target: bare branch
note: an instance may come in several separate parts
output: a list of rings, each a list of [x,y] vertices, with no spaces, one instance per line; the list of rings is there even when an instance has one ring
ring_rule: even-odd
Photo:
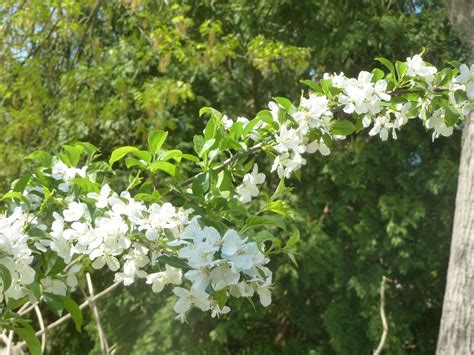
[[[37,316],[40,327],[40,330],[44,331],[45,327],[44,322],[44,318],[43,320],[42,314],[37,304],[34,307],[35,312]],[[46,333],[44,332],[41,336],[41,353],[44,353],[46,344]]]
[[[380,316],[382,321],[383,331],[379,344],[377,348],[374,352],[374,355],[380,355],[382,351],[386,341],[388,334],[388,323],[386,318],[385,309],[385,286],[386,282],[392,282],[392,280],[384,276],[382,278],[380,289]]]
[[[89,302],[89,303],[94,315],[96,322],[102,353],[105,355],[109,355],[109,350],[108,343],[106,338],[105,333],[101,324],[98,309],[94,301],[92,300]],[[86,273],[86,277],[87,283],[88,288],[91,299],[94,297],[94,294],[92,282],[91,278],[90,273]]]

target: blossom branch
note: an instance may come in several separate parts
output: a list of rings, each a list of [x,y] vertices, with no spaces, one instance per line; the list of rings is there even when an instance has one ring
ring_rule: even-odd
[[[248,149],[248,150],[244,151],[244,150],[240,151],[226,160],[221,165],[214,169],[212,170],[217,173],[218,173],[223,170],[229,165],[240,158],[251,154],[263,148],[263,143],[258,143]],[[197,175],[194,176],[182,181],[178,186],[180,187],[185,186],[192,182],[193,182]]]

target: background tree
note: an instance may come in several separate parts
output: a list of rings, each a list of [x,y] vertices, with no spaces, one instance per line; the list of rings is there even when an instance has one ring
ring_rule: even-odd
[[[76,139],[88,140],[100,146],[105,155],[116,145],[143,143],[149,128],[173,129],[173,145],[185,149],[203,123],[196,117],[200,106],[212,105],[231,115],[256,113],[272,96],[283,95],[297,98],[302,87],[295,78],[308,79],[326,71],[344,71],[349,75],[376,65],[371,58],[381,55],[398,60],[427,48],[426,58],[435,64],[462,57],[462,47],[451,31],[442,4],[438,1],[252,1],[192,1],[170,2],[154,1],[94,2],[88,1],[31,3],[11,1],[2,5],[2,39],[0,43],[2,117],[5,134],[1,146],[3,163],[1,174],[11,180],[28,163],[18,160],[27,151]],[[219,352],[369,353],[376,346],[381,330],[378,309],[378,287],[383,274],[397,281],[386,293],[391,334],[386,349],[391,353],[432,353],[436,345],[452,217],[459,139],[439,140],[432,145],[423,128],[413,125],[396,145],[383,145],[364,136],[340,144],[330,161],[315,158],[305,169],[304,180],[288,197],[296,207],[296,222],[302,231],[298,269],[282,259],[271,266],[276,272],[276,305],[261,316],[246,305],[219,324],[195,313],[187,326],[176,325],[171,312],[171,301],[136,286],[100,303],[110,342],[118,344],[118,353]],[[99,350],[93,318],[80,336],[70,324],[52,335],[51,352],[76,353]]]

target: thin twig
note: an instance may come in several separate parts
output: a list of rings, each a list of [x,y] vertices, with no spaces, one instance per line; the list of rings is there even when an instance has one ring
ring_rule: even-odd
[[[11,330],[9,333],[6,345],[6,349],[5,354],[10,355],[13,341],[13,338],[14,332]]]
[[[102,326],[100,320],[100,316],[96,305],[94,301],[90,301],[90,306],[92,309],[96,323],[97,328],[102,352],[104,355],[108,355],[109,353],[109,349],[107,340]],[[87,284],[90,296],[92,299],[94,296],[94,294],[92,282],[91,278],[90,273],[86,273],[86,276]]]
[[[42,316],[41,312],[38,306],[39,305],[35,305],[34,309],[37,316],[40,327],[40,330],[44,330],[45,329],[44,320]],[[46,344],[46,334],[44,331],[43,334],[41,336],[41,353],[44,353]]]
[[[25,315],[35,308],[38,304],[38,302],[33,303],[35,304],[30,304],[30,302],[28,302],[18,311],[18,315],[23,316]],[[28,307],[25,307],[26,306]],[[24,307],[26,308],[23,308]]]
[[[261,149],[263,147],[263,143],[259,143],[246,150],[247,151],[244,150],[240,151],[222,163],[221,165],[214,169],[211,169],[216,173],[218,173],[223,170],[230,164],[238,159],[242,157],[250,154]],[[194,176],[182,181],[178,186],[180,187],[185,186],[194,181],[194,179],[198,176],[196,175]]]
[[[388,323],[386,318],[385,309],[385,286],[386,282],[392,282],[392,280],[384,276],[382,278],[380,289],[380,316],[382,321],[383,331],[379,344],[377,348],[374,352],[374,355],[380,355],[382,351],[386,341],[388,334]]]

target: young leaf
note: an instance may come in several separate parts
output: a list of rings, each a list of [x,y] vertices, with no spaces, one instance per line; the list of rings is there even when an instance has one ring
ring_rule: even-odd
[[[16,181],[14,187],[13,186],[13,191],[21,193],[23,193],[23,192],[27,185],[32,175],[31,173],[25,175]]]
[[[160,154],[159,160],[166,161],[173,159],[177,162],[180,162],[183,156],[183,155],[182,151],[178,150],[170,150]]]
[[[160,149],[164,143],[169,133],[161,130],[154,130],[149,133],[148,138],[148,142],[149,150],[153,155],[158,153]]]
[[[398,79],[400,80],[404,78],[406,74],[407,70],[407,64],[403,62],[397,61],[395,65],[396,65],[396,70],[398,75]]]
[[[392,73],[392,75],[395,75],[395,68],[392,62],[385,58],[381,57],[378,57],[374,59],[378,61],[382,64],[389,69],[390,73]]]
[[[318,93],[323,93],[321,86],[317,83],[313,81],[309,80],[302,80],[301,83],[302,83],[309,87],[314,91]]]
[[[381,69],[375,68],[372,72],[373,75],[372,82],[376,82],[381,79],[385,76],[385,74]]]
[[[154,172],[158,170],[161,170],[172,176],[175,176],[176,174],[176,166],[168,162],[162,161],[156,161],[158,162],[151,163],[149,167],[152,172]]]
[[[347,120],[335,120],[331,126],[331,132],[334,134],[339,135],[343,135],[345,136],[350,134],[354,132],[355,131],[355,127],[353,123]]]
[[[294,107],[290,100],[286,98],[282,97],[274,97],[273,99],[280,105],[284,108],[286,112],[291,113],[294,111]]]
[[[209,114],[211,117],[215,117],[220,119],[222,116],[222,114],[218,111],[215,109],[211,107],[204,107],[200,109],[199,113],[199,117],[201,117],[205,114]]]
[[[15,327],[14,330],[26,343],[32,355],[41,355],[41,344],[38,338],[36,337],[35,332],[31,325],[25,322],[23,322],[21,327]]]
[[[216,139],[212,138],[210,139],[204,143],[201,149],[198,153],[198,155],[202,157],[214,144]]]
[[[198,157],[191,154],[183,154],[182,157],[184,159],[196,162],[198,162],[201,160]]]
[[[210,178],[209,173],[199,173],[201,174],[197,175],[192,184],[192,190],[194,194],[199,196],[203,195],[209,190],[210,184]]]
[[[62,299],[64,307],[68,312],[71,316],[76,326],[77,331],[81,333],[81,328],[83,320],[83,316],[81,310],[78,305],[75,301],[68,297],[62,296]]]
[[[8,268],[2,264],[0,264],[0,278],[2,279],[3,287],[3,291],[6,291],[11,286],[12,280],[10,272]]]
[[[166,255],[162,255],[158,257],[158,260],[173,267],[178,268],[185,270],[189,270],[191,268],[190,267],[184,260],[179,258],[175,256]]]
[[[58,316],[62,316],[62,314],[64,307],[62,296],[59,296],[55,294],[45,292],[44,295],[46,301],[50,309]]]
[[[227,291],[224,289],[217,291],[213,294],[213,298],[217,303],[220,308],[223,308],[226,304],[228,298]]]
[[[121,159],[127,155],[127,154],[139,151],[139,149],[135,147],[129,146],[125,146],[116,149],[113,151],[109,160],[109,164],[112,166],[113,164]]]
[[[39,150],[32,153],[24,159],[32,160],[42,165],[40,166],[50,166],[52,161],[52,159],[51,155],[46,152]]]
[[[268,226],[275,226],[283,230],[286,230],[286,225],[282,218],[275,216],[250,216],[247,220],[246,224],[247,222],[248,227],[255,227],[267,225]]]

